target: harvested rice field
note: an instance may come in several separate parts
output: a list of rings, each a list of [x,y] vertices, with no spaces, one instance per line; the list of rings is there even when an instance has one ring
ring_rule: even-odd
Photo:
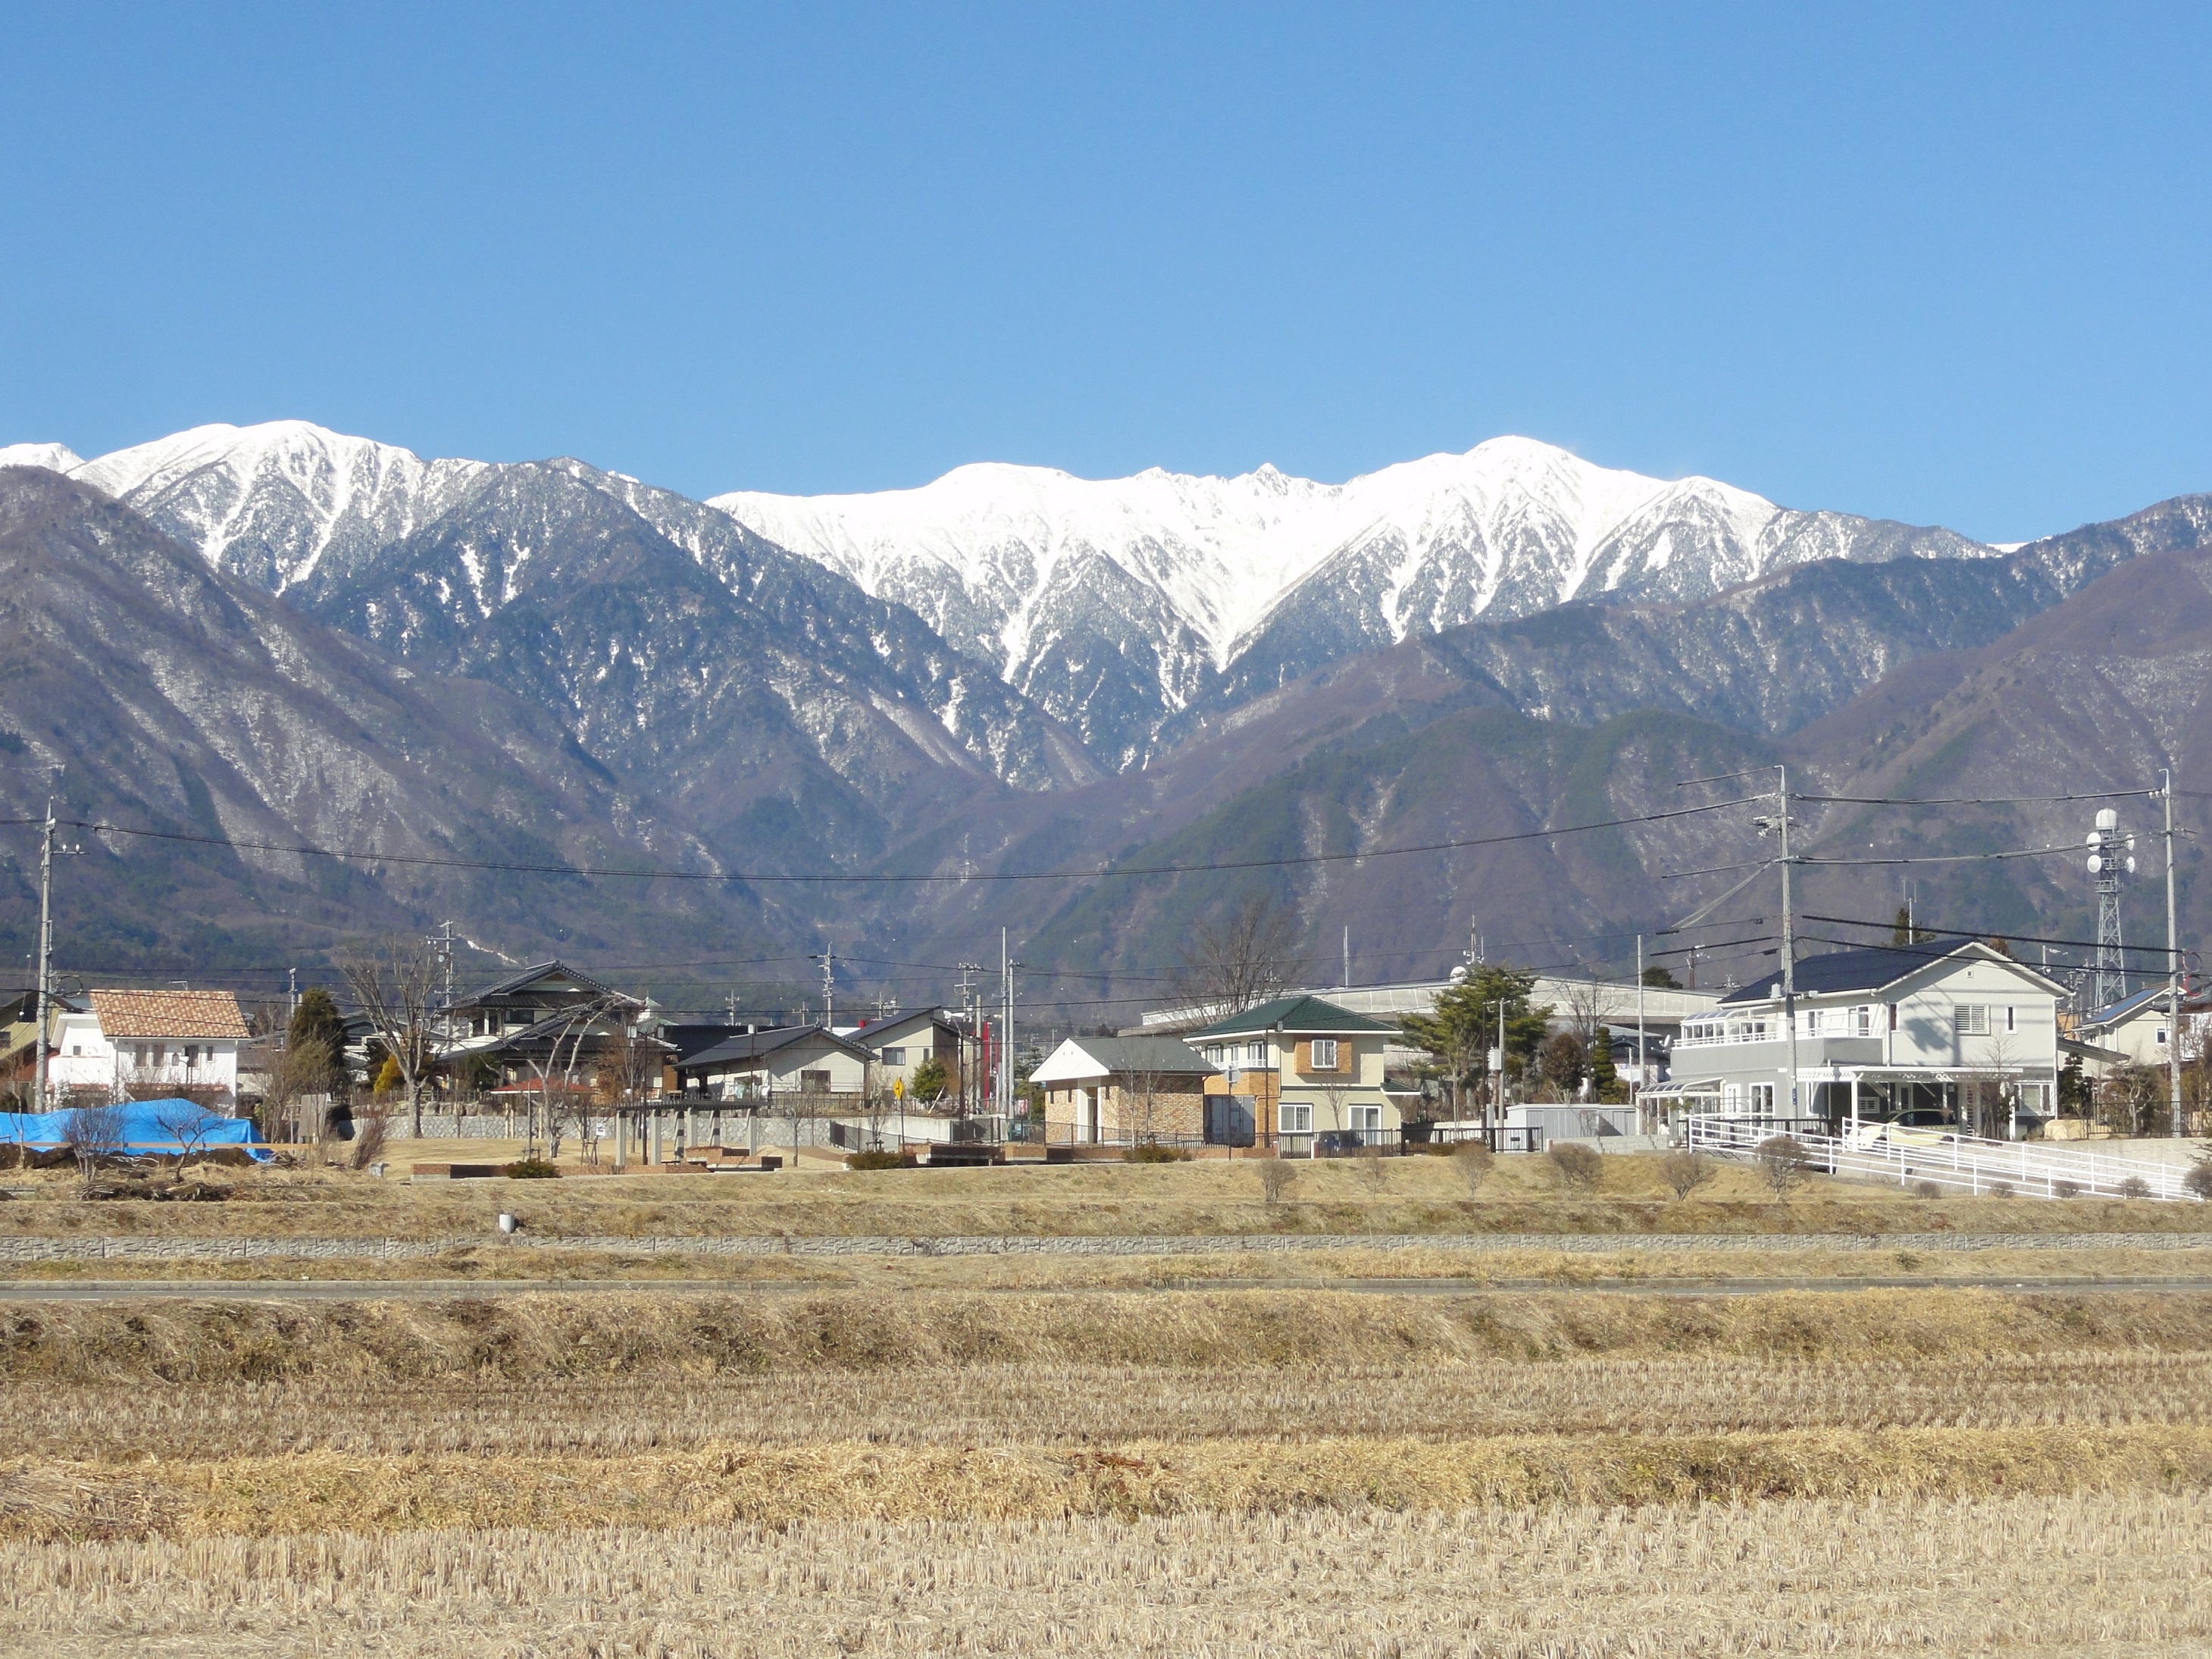
[[[1270,1659],[1286,1654],[1407,1659],[1662,1659],[1662,1656],[1929,1655],[2045,1659],[2202,1653],[2212,1642],[2212,1507],[2202,1492],[2091,1492],[2074,1495],[1393,1511],[1376,1508],[1012,1521],[800,1522],[781,1529],[745,1526],[416,1532],[0,1545],[0,1620],[15,1651],[54,1656],[437,1656],[441,1659],[737,1659],[740,1656],[1131,1655]]]
[[[1815,1178],[1779,1199],[1744,1164],[1717,1163],[1709,1182],[1685,1200],[1671,1195],[1652,1155],[1608,1156],[1594,1189],[1566,1188],[1546,1158],[1502,1158],[1476,1180],[1462,1159],[1432,1156],[1294,1163],[1288,1189],[1270,1203],[1253,1160],[848,1172],[827,1162],[774,1175],[570,1174],[559,1180],[412,1182],[398,1164],[387,1178],[327,1170],[210,1170],[222,1201],[177,1204],[130,1198],[83,1199],[73,1174],[59,1170],[10,1172],[11,1201],[0,1203],[0,1237],[261,1238],[297,1237],[495,1243],[493,1220],[502,1209],[520,1214],[531,1238],[753,1237],[1496,1233],[2063,1233],[2150,1231],[2212,1235],[2212,1206],[2142,1200],[1970,1197],[1920,1199],[1884,1185]]]
[[[2212,1292],[1885,1289],[1655,1297],[1583,1289],[1364,1295],[1323,1290],[963,1290],[910,1286],[675,1293],[636,1289],[383,1299],[118,1300],[0,1305],[0,1403],[15,1431],[0,1461],[0,1653],[49,1655],[679,1656],[1026,1653],[1272,1655],[2190,1654],[2212,1643]]]

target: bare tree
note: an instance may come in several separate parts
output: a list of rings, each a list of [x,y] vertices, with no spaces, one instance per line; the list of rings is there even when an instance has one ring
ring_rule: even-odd
[[[313,1097],[326,1093],[332,1060],[325,1045],[311,1038],[296,1045],[289,1043],[276,1057],[268,1072],[262,1107],[264,1126],[270,1139],[297,1144],[310,1139],[303,1117],[307,1103]]]
[[[1702,1154],[1692,1151],[1680,1151],[1665,1154],[1659,1162],[1659,1172],[1662,1182],[1678,1200],[1686,1200],[1695,1191],[1710,1182],[1716,1174],[1711,1160]]]
[[[1296,1174],[1289,1163],[1273,1153],[1257,1159],[1260,1183],[1264,1202],[1272,1207],[1280,1202],[1293,1184]]]
[[[65,1115],[62,1127],[64,1143],[76,1161],[84,1190],[90,1192],[100,1160],[118,1155],[125,1146],[125,1119],[122,1109],[112,1102],[78,1105]]]
[[[204,1154],[208,1141],[218,1124],[226,1121],[206,1107],[188,1100],[179,1099],[166,1102],[155,1115],[157,1127],[179,1146],[179,1155],[174,1178],[181,1182],[185,1170],[193,1156]]]
[[[1489,1147],[1479,1139],[1461,1142],[1452,1155],[1451,1161],[1466,1185],[1470,1197],[1477,1194],[1493,1168],[1494,1158]]]
[[[1791,1136],[1773,1136],[1760,1143],[1755,1154],[1760,1177],[1777,1198],[1784,1196],[1803,1182],[1813,1163],[1806,1146]]]
[[[1252,892],[1242,898],[1225,919],[1202,922],[1193,929],[1172,981],[1178,996],[1218,1016],[1239,1012],[1282,994],[1293,983],[1298,921],[1295,909],[1269,893]]]
[[[1164,1074],[1154,1069],[1139,1068],[1130,1072],[1120,1090],[1124,1129],[1133,1131],[1139,1144],[1157,1143],[1157,1100],[1164,1079]]]
[[[530,1054],[526,1060],[535,1074],[538,1094],[547,1136],[549,1160],[556,1162],[564,1130],[572,1117],[578,1122],[580,1135],[588,1127],[589,1092],[578,1089],[576,1074],[581,1064],[585,1045],[611,1013],[619,1024],[627,1024],[627,1000],[602,997],[575,1004],[547,1020],[551,1039],[544,1053]]]
[[[398,1069],[410,1110],[412,1133],[419,1139],[422,1133],[421,1085],[434,1060],[434,1017],[441,975],[441,961],[429,945],[394,939],[376,951],[350,957],[341,967],[354,1002],[374,1028],[385,1050]]]

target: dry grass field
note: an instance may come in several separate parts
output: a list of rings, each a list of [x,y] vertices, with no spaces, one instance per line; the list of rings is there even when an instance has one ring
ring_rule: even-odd
[[[2118,1200],[1912,1197],[1887,1186],[1818,1179],[1778,1200],[1747,1165],[1718,1164],[1712,1182],[1685,1201],[1667,1193],[1653,1156],[1608,1158],[1600,1188],[1589,1193],[1562,1188],[1545,1158],[1504,1158],[1472,1189],[1459,1159],[1423,1157],[1297,1162],[1283,1201],[1267,1204],[1251,1159],[849,1173],[827,1164],[773,1175],[573,1174],[556,1181],[416,1183],[403,1178],[320,1170],[214,1171],[228,1202],[185,1204],[81,1200],[73,1177],[60,1170],[14,1174],[8,1181],[25,1195],[0,1204],[0,1237],[96,1235],[486,1238],[501,1209],[521,1215],[532,1237],[878,1236],[1510,1232],[1587,1233],[2024,1232],[2130,1231],[2212,1232],[2212,1206]]]
[[[1374,1509],[1016,1521],[801,1522],[793,1526],[410,1533],[0,1546],[0,1641],[54,1659],[120,1656],[422,1656],[427,1659],[809,1659],[823,1655],[1198,1655],[1214,1659],[1323,1654],[1334,1659],[1718,1659],[1778,1654],[1996,1656],[2021,1659],[2197,1654],[2212,1645],[2212,1506],[2203,1492],[2033,1497],[1394,1512]]]
[[[1595,1278],[2212,1273],[2203,1248],[1802,1249],[1786,1234],[2199,1230],[2202,1206],[1917,1199],[1821,1184],[1778,1201],[1734,1170],[1688,1204],[1659,1194],[1644,1160],[1619,1158],[1597,1194],[1562,1192],[1540,1168],[1509,1162],[1474,1194],[1445,1159],[1303,1169],[1290,1203],[1265,1205],[1254,1171],[1237,1164],[635,1179],[428,1187],[305,1172],[242,1176],[227,1203],[84,1202],[47,1185],[0,1207],[0,1230],[50,1237],[161,1230],[439,1237],[507,1202],[543,1237],[1295,1231],[1335,1236],[1328,1249],[1143,1256],[724,1256],[477,1246],[383,1272],[642,1279],[617,1289],[378,1298],[0,1302],[0,1654],[635,1656],[1102,1653],[1246,1656],[2166,1655],[2212,1647],[2212,1291],[1918,1288],[1653,1296],[1571,1287]],[[1369,1247],[1359,1233],[1399,1231],[1763,1233],[1759,1246],[1660,1252]],[[1202,1286],[1209,1277],[1469,1278],[1502,1286],[1404,1294]],[[262,1276],[269,1261],[134,1267],[133,1271]],[[729,1287],[656,1291],[648,1276],[676,1272]],[[359,1271],[358,1261],[298,1263],[301,1274]]]

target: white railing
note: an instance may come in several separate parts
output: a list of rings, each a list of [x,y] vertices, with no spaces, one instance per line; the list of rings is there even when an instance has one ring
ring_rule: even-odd
[[[1695,1035],[1686,1030],[1675,1041],[1674,1046],[1677,1050],[1781,1041],[1784,1034],[1760,1024],[1731,1028],[1723,1031],[1707,1030]]]
[[[2183,1183],[2190,1166],[2033,1142],[2009,1142],[1948,1133],[1938,1144],[1920,1145],[1871,1139],[1882,1126],[1864,1124],[1858,1141],[1800,1132],[1793,1135],[1813,1169],[1835,1175],[1895,1181],[1901,1185],[1923,1182],[1976,1194],[2003,1190],[2023,1196],[2146,1196],[2164,1200],[2194,1198]],[[1685,1144],[1690,1150],[1730,1157],[1753,1157],[1763,1143],[1784,1132],[1772,1123],[1698,1115],[1684,1121]]]

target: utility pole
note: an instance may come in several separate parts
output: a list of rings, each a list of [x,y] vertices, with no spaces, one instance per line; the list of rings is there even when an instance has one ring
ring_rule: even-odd
[[[825,946],[825,951],[816,955],[811,958],[823,963],[824,1004],[824,1017],[823,1024],[825,1030],[834,1027],[834,946]]]
[[[58,823],[51,795],[42,830],[40,932],[37,945],[36,984],[38,1026],[35,1054],[35,1109],[43,1112],[48,1109],[49,1069],[48,1059],[52,942],[52,863],[57,852],[69,857],[81,854],[82,848],[57,846]]]
[[[1014,1092],[1013,1049],[1015,992],[1014,970],[1020,965],[1011,959],[1008,931],[1002,927],[1002,975],[1004,1008],[1004,1029],[1000,1046],[1000,1053],[998,1102],[1001,1116],[1012,1118]]]
[[[961,1117],[972,1115],[981,1104],[977,1088],[981,1054],[981,1018],[977,977],[982,970],[980,963],[964,961],[958,964],[961,974],[959,990],[961,1014],[959,1030],[958,1106]]]
[[[1351,984],[1350,973],[1349,931],[1348,924],[1344,927],[1341,988],[1348,989]]]
[[[728,994],[726,1001],[726,1020],[728,1024],[733,1028],[738,1022],[738,1000],[734,989]]]
[[[1645,1040],[1645,993],[1644,953],[1644,938],[1640,933],[1637,937],[1637,1013],[1638,1029],[1637,1048],[1638,1073],[1636,1089],[1636,1099],[1638,1128],[1642,1130],[1641,1096],[1648,1085]]]
[[[1493,1152],[1497,1150],[1493,1131],[1496,1125],[1502,1124],[1505,1113],[1504,1086],[1504,1066],[1506,1048],[1505,1029],[1506,998],[1501,997],[1497,1004],[1498,1022],[1498,1043],[1492,1056],[1493,1063],[1492,1067],[1493,1087],[1486,1103],[1485,1140]]]
[[[2182,1030],[2181,985],[2181,956],[2178,939],[2175,830],[2173,823],[2173,785],[2171,768],[2161,772],[2166,851],[2166,893],[2169,961],[2169,998],[2167,1032],[2170,1118],[2170,1135],[2181,1139],[2185,1134],[2180,1067]]]
[[[1771,819],[1753,820],[1763,836],[1771,829],[1778,834],[1782,878],[1782,931],[1783,1008],[1787,1027],[1788,1076],[1787,1116],[1793,1121],[1800,1116],[1797,1031],[1794,999],[1794,924],[1791,886],[1790,817],[1786,764],[1778,768],[1777,815]]]

